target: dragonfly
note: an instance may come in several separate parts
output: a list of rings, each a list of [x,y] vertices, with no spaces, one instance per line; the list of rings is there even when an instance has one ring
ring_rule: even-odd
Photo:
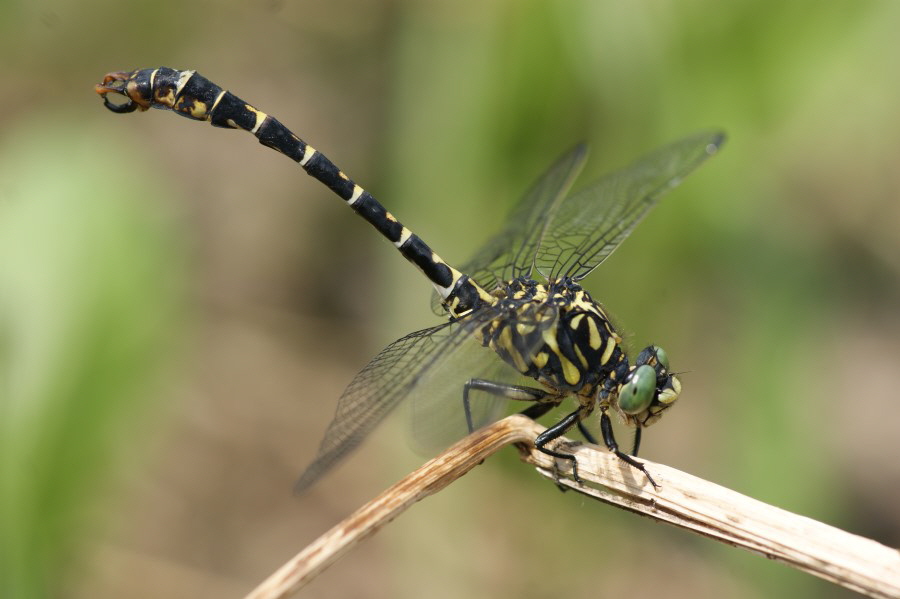
[[[725,135],[718,130],[695,133],[649,154],[573,193],[568,192],[586,161],[586,146],[578,145],[560,157],[515,205],[500,232],[488,240],[468,263],[456,270],[325,156],[275,119],[195,72],[162,67],[109,73],[94,87],[108,109],[117,114],[159,108],[218,127],[248,130],[263,144],[298,162],[305,172],[326,186],[383,236],[434,285],[433,306],[446,322],[410,333],[388,345],[357,374],[344,391],[316,455],[295,486],[299,493],[309,488],[351,452],[396,407],[411,397],[417,438],[425,441],[468,433],[502,416],[502,407],[512,401],[531,402],[522,413],[537,419],[572,397],[576,407],[536,437],[533,444],[541,452],[570,464],[572,477],[579,482],[576,457],[565,450],[562,437],[576,426],[590,443],[598,442],[584,422],[598,411],[600,435],[607,449],[658,487],[642,462],[636,459],[643,429],[657,422],[678,398],[683,388],[663,349],[649,344],[631,362],[604,307],[582,287],[581,282],[617,248],[662,196],[723,146]],[[621,449],[615,437],[611,413],[635,432],[630,454]]]

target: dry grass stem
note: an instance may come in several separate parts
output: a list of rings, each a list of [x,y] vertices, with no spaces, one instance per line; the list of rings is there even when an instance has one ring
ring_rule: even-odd
[[[246,599],[270,599],[287,597],[299,589],[358,543],[373,534],[413,504],[440,490],[476,466],[485,459],[511,443],[528,442],[534,438],[533,429],[526,424],[534,421],[521,416],[514,416],[499,421],[468,436],[370,501],[316,540],[275,572],[248,595]]]
[[[246,597],[254,599],[284,598],[291,595],[362,540],[371,535],[416,502],[442,489],[504,446],[516,442],[525,461],[535,465],[540,473],[582,494],[776,560],[858,592],[877,598],[900,598],[900,552],[876,542],[769,505],[669,467],[643,460],[660,487],[655,490],[642,475],[605,449],[594,446],[573,444],[570,450],[577,455],[581,484],[563,476],[571,474],[570,464],[535,450],[531,442],[545,428],[523,416],[513,415],[470,435],[396,484],[365,505],[292,558]]]

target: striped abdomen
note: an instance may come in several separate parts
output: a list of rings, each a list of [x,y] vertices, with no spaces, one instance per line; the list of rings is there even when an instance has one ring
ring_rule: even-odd
[[[468,277],[447,264],[420,238],[405,227],[370,194],[350,179],[324,155],[302,140],[276,119],[257,109],[193,71],[183,71],[162,67],[108,74],[96,89],[103,96],[107,107],[116,112],[129,112],[153,107],[171,110],[187,118],[210,122],[213,126],[246,130],[256,136],[263,145],[272,148],[298,162],[308,174],[328,187],[391,242],[407,260],[417,266],[434,285],[452,316],[460,317],[493,298]],[[106,99],[108,93],[122,94],[130,100],[125,104],[115,104]]]

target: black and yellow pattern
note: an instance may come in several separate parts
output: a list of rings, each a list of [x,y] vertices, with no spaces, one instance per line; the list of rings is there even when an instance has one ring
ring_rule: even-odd
[[[641,429],[657,421],[679,396],[681,386],[661,348],[648,346],[631,365],[605,311],[580,285],[580,281],[612,253],[662,195],[719,148],[725,137],[717,132],[695,134],[662,149],[572,195],[565,195],[586,159],[584,146],[575,147],[548,170],[515,208],[502,231],[489,241],[461,271],[446,264],[428,245],[391,215],[371,194],[353,182],[330,161],[278,121],[192,71],[158,68],[108,74],[96,87],[108,109],[121,113],[160,107],[219,127],[245,129],[266,145],[298,162],[306,172],[331,189],[393,244],[405,258],[417,266],[434,285],[440,307],[450,318],[449,322],[405,336],[382,350],[353,380],[343,394],[317,456],[298,482],[298,491],[307,488],[361,442],[364,437],[395,406],[429,380],[453,358],[480,344],[502,358],[493,362],[507,373],[481,378],[474,372],[460,385],[467,431],[485,423],[473,393],[535,403],[524,412],[536,418],[571,396],[577,400],[577,408],[535,440],[535,445],[549,455],[571,461],[577,479],[577,465],[572,455],[547,446],[576,425],[593,442],[582,422],[598,408],[603,442],[622,459],[645,474],[655,484],[641,463],[619,449],[613,434],[609,411],[637,430],[632,454],[637,454]],[[510,383],[512,373],[536,381],[540,386]],[[109,93],[126,97],[122,104],[110,102]]]
[[[485,292],[466,277],[448,265],[419,238],[405,227],[366,191],[351,180],[323,154],[302,140],[276,119],[257,109],[193,71],[181,71],[162,67],[107,75],[97,89],[103,94],[106,106],[115,112],[131,112],[136,109],[145,110],[151,107],[169,109],[190,119],[206,121],[217,127],[242,129],[255,135],[260,143],[285,155],[300,164],[308,174],[324,184],[396,246],[403,256],[418,267],[433,284],[451,313],[459,317],[490,298]],[[122,93],[129,98],[129,103],[118,105],[109,102],[104,95],[111,92]]]

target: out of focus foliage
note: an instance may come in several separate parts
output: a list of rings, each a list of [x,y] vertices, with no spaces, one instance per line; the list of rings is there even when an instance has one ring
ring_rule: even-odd
[[[645,435],[643,454],[770,502],[896,546],[900,543],[898,437],[900,254],[900,137],[899,4],[892,2],[595,2],[591,1],[387,2],[23,2],[0,3],[0,150],[0,591],[26,598],[59,591],[72,596],[238,596],[305,542],[416,463],[390,426],[309,495],[296,501],[289,494],[292,478],[310,458],[344,384],[384,343],[435,321],[428,311],[428,286],[395,252],[292,164],[241,135],[160,114],[117,116],[103,110],[91,87],[108,71],[156,66],[193,68],[272,114],[324,151],[452,263],[461,263],[498,226],[517,195],[566,148],[584,139],[592,146],[588,177],[622,165],[639,154],[697,129],[720,126],[730,134],[726,148],[664,201],[588,283],[635,346],[664,345],[685,386],[677,408]],[[400,520],[314,584],[317,596],[450,597],[559,596],[842,596],[834,587],[777,565],[556,492],[509,460],[493,460]],[[192,313],[190,349],[181,348],[185,309]],[[176,377],[157,376],[172,357],[184,362]]]

